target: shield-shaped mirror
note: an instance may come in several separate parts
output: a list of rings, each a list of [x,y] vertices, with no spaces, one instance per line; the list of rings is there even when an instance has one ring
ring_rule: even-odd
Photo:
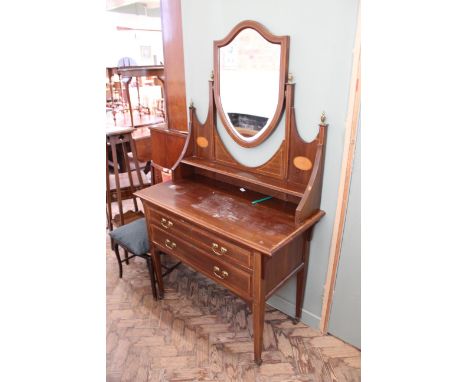
[[[214,42],[215,103],[221,119],[230,136],[239,144],[245,147],[253,147],[264,141],[277,125],[283,109],[285,85],[287,74],[289,36],[275,36],[259,23],[252,21],[244,21],[236,26],[225,39]]]

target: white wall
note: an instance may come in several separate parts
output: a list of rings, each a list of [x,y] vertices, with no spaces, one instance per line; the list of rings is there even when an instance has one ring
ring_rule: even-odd
[[[326,275],[331,237],[336,206],[343,144],[347,103],[352,62],[352,53],[356,23],[358,0],[317,0],[313,1],[297,0],[282,1],[278,0],[182,0],[182,12],[187,102],[193,100],[200,120],[204,120],[208,107],[208,81],[213,65],[213,40],[224,38],[235,24],[247,19],[259,21],[275,35],[290,35],[290,50],[289,71],[293,73],[296,84],[295,104],[299,134],[309,142],[317,134],[320,114],[324,110],[327,115],[329,127],[322,201],[321,207],[327,214],[315,228],[311,249],[310,263],[304,304],[303,321],[317,328],[320,318],[324,284]],[[265,162],[278,148],[284,136],[284,117],[279,126],[268,140],[256,148],[246,149],[235,144],[222,127],[219,131],[221,137],[235,157],[243,164],[254,166]],[[294,314],[295,279],[285,285],[268,303],[289,314]]]
[[[153,55],[157,55],[157,65],[160,61],[164,61],[163,56],[161,25],[161,19],[158,17],[150,17],[123,13],[109,12],[105,12],[105,39],[106,49],[104,50],[106,67],[113,67],[117,66],[118,60],[123,57],[131,57],[135,59],[138,65],[154,65]],[[151,57],[144,59],[141,55],[140,46],[151,46]],[[143,29],[152,29],[159,30],[159,32],[149,31],[118,31],[117,26],[130,28]]]

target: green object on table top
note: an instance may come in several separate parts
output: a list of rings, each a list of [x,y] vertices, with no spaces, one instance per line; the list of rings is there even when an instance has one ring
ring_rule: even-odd
[[[271,196],[267,196],[269,197],[265,197],[257,200],[252,201],[251,203],[254,205],[261,202],[274,198]]]

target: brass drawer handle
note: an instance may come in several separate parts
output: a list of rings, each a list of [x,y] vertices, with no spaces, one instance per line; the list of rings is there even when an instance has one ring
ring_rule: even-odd
[[[167,219],[163,218],[161,218],[161,224],[164,228],[168,229],[173,226],[173,224],[170,220],[168,221]]]
[[[214,266],[213,268],[213,272],[215,276],[221,279],[226,279],[229,275],[229,273],[228,272],[223,270],[219,276],[218,271],[219,273],[220,269],[218,266]]]
[[[219,245],[216,243],[212,243],[212,250],[216,255],[220,256],[224,255],[228,252],[226,248],[225,247],[221,247],[220,250],[220,252],[218,252]]]
[[[174,242],[172,242],[168,239],[166,239],[165,242],[165,246],[170,249],[172,249],[176,248],[176,243]]]

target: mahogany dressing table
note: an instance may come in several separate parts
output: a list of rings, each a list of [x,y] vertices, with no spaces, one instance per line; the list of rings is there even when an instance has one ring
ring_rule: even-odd
[[[182,154],[172,169],[172,180],[135,192],[143,203],[160,292],[164,292],[159,252],[169,253],[179,260],[223,286],[246,301],[252,309],[253,319],[254,355],[257,364],[261,364],[265,301],[294,274],[297,278],[295,322],[300,320],[307,273],[310,243],[314,226],[325,214],[320,208],[327,125],[323,114],[316,139],[309,143],[302,140],[297,131],[294,114],[294,83],[287,73],[289,36],[274,36],[258,22],[244,21],[237,25],[225,39],[214,42],[214,73],[209,82],[209,107],[207,119],[203,124],[197,119],[195,106],[191,105],[189,131]],[[241,105],[227,105],[222,87],[225,76],[223,62],[238,65],[243,60],[241,43],[252,42],[254,51],[258,53],[260,41],[253,41],[259,36],[265,41],[261,44],[276,45],[265,64],[278,57],[274,79],[279,77],[277,106],[271,109],[271,114],[254,120],[269,121],[263,126],[235,126],[229,116],[229,112],[252,114]],[[247,167],[236,161],[226,148],[218,133],[217,114],[232,138],[243,147],[253,147],[264,141],[276,126],[283,112],[285,113],[285,137],[276,153],[265,163],[257,167]],[[225,57],[223,48],[234,46],[230,53],[241,55],[233,61]],[[251,203],[267,196],[273,197],[260,203]],[[241,134],[246,129],[258,131]],[[256,91],[254,83],[251,90]]]

